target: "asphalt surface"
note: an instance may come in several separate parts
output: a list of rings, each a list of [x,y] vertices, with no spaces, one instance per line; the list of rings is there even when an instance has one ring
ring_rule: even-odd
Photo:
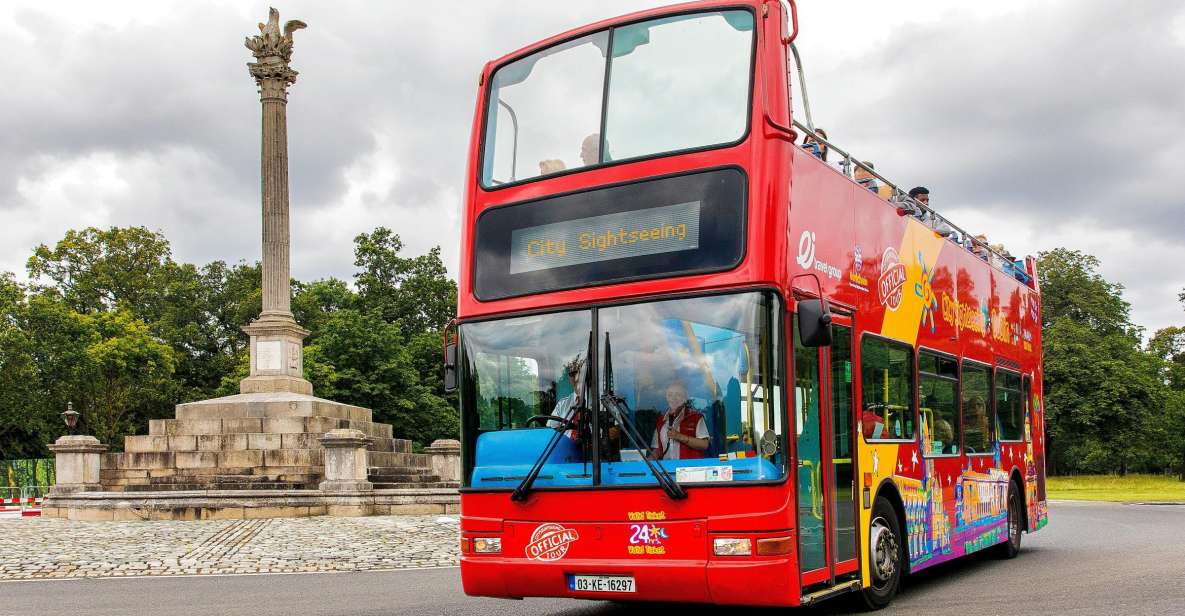
[[[980,556],[938,566],[910,578],[892,606],[879,614],[950,614],[983,616],[997,614],[1101,614],[1129,616],[1140,614],[1185,614],[1185,506],[1058,503],[1051,505],[1051,523],[1039,533],[1025,536],[1021,555],[1007,562]],[[357,573],[182,577],[16,582],[0,582],[0,614],[183,615],[349,614],[353,615],[420,614],[475,615],[562,614],[568,616],[642,614],[650,616],[671,606],[542,599],[518,601],[471,598],[461,595],[457,568]],[[840,599],[795,614],[844,614],[852,612],[854,603]],[[721,613],[722,607],[684,610]],[[746,610],[746,613],[773,614],[772,610]]]

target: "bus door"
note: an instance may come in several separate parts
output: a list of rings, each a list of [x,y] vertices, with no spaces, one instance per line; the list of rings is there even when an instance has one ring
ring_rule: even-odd
[[[803,347],[794,329],[794,400],[797,460],[796,469],[797,529],[801,586],[830,585],[836,577],[858,570],[855,529],[857,517],[854,484],[855,473],[852,411],[851,318],[835,315],[832,348],[815,348]]]
[[[851,317],[835,314],[833,318],[833,343],[826,351],[828,370],[825,386],[828,400],[828,424],[830,428],[829,467],[827,478],[831,547],[834,576],[839,576],[859,570],[857,530],[858,510],[856,483],[854,423],[853,412],[854,391],[853,342]]]

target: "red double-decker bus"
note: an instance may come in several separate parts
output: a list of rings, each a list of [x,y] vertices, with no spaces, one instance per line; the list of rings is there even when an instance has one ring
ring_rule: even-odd
[[[903,575],[984,548],[1015,556],[1023,534],[1045,524],[1039,299],[1034,261],[1005,259],[790,116],[797,24],[792,2],[693,2],[634,14],[572,30],[490,62],[481,73],[468,172],[456,343],[445,346],[446,380],[459,391],[463,438],[461,574],[467,594],[501,597],[539,596],[794,606],[856,591],[874,608],[889,603]],[[833,165],[799,142],[808,135],[830,148]]]

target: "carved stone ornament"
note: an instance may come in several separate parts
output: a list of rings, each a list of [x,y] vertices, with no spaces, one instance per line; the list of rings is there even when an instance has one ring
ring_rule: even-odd
[[[306,28],[307,24],[298,20],[291,20],[285,23],[282,33],[279,24],[279,12],[274,8],[269,8],[269,20],[267,24],[262,23],[258,24],[261,34],[245,38],[245,45],[259,62],[247,64],[252,75],[261,86],[264,80],[272,79],[281,80],[287,84],[294,83],[298,73],[289,67],[293,49],[293,32],[299,29]]]

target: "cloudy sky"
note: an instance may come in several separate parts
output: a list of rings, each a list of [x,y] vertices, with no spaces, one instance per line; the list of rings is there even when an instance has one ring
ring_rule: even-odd
[[[1176,0],[957,3],[915,0],[799,0],[803,55],[815,121],[840,143],[904,185],[926,184],[938,209],[966,229],[985,232],[1018,255],[1063,246],[1097,255],[1105,276],[1124,285],[1137,323],[1152,329],[1185,322],[1176,294],[1185,286],[1185,5]],[[241,43],[267,15],[265,2],[150,2],[109,3],[3,3],[0,17],[0,269],[22,273],[33,246],[57,241],[68,228],[140,224],[165,233],[181,261],[256,260],[259,254],[258,95],[244,64],[252,58]],[[410,3],[275,1],[283,19],[302,18],[310,27],[297,33],[293,66],[301,73],[289,103],[294,276],[303,279],[352,275],[352,237],[382,224],[399,231],[412,255],[441,244],[450,271],[456,272],[461,191],[479,70],[485,61],[565,29],[664,2],[636,0]]]

